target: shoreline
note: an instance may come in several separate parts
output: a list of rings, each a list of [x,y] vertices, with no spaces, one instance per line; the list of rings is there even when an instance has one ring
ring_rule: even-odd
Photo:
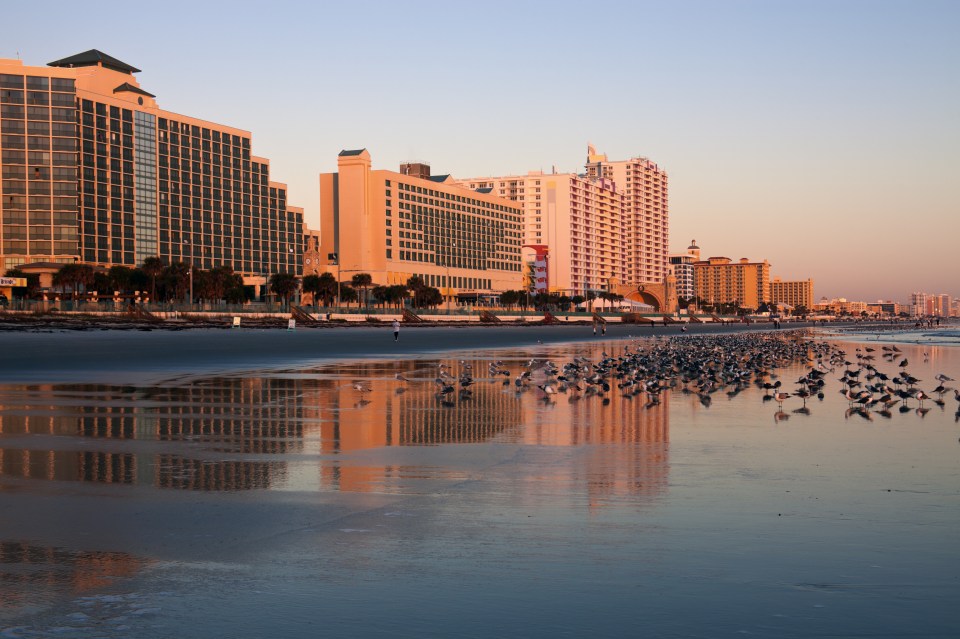
[[[24,331],[0,331],[0,383],[33,383],[90,382],[147,383],[184,375],[281,367],[303,367],[315,364],[362,359],[415,358],[439,353],[494,349],[526,348],[546,344],[603,342],[632,339],[777,330],[771,325],[743,324],[692,325],[685,334],[676,325],[658,326],[610,324],[605,335],[593,335],[591,325],[403,325],[395,343],[391,326],[351,325],[325,328],[269,329],[243,328],[228,330],[200,328],[148,331],[115,329]]]
[[[824,327],[808,323],[790,324],[778,330],[771,324],[691,324],[684,333],[678,325],[608,324],[606,335],[593,335],[590,323],[553,325],[531,324],[403,324],[398,341],[394,341],[391,325],[352,324],[320,327],[219,329],[186,327],[175,329],[143,330],[137,327],[127,328],[90,327],[85,330],[0,331],[0,384],[84,383],[152,384],[186,376],[251,371],[270,368],[300,368],[341,361],[402,358],[409,359],[445,353],[534,347],[570,343],[612,342],[635,339],[757,332],[783,332],[816,327],[823,337],[841,340],[897,341],[896,334],[883,326],[831,324]],[[952,339],[959,334],[955,325],[939,329],[940,334]],[[903,343],[916,343],[916,339],[903,339]],[[938,329],[924,329],[925,335]]]

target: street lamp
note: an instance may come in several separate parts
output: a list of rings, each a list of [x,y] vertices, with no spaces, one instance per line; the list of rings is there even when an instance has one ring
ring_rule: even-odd
[[[450,275],[450,263],[453,253],[456,249],[456,241],[452,242],[452,248],[448,252],[446,267],[446,275],[448,292],[447,303],[447,314],[450,315],[450,303],[453,293],[452,281]]]
[[[187,247],[190,247],[191,251],[191,261],[187,263],[189,266],[188,270],[189,280],[189,298],[188,302],[191,306],[193,302],[193,285],[192,252],[192,246],[187,239],[183,240],[184,250],[184,254],[187,250]]]
[[[328,253],[327,260],[328,258],[328,262],[334,263],[337,267],[337,307],[339,310],[341,293],[340,285],[341,287],[340,280],[341,273],[340,270],[340,263],[338,253]]]

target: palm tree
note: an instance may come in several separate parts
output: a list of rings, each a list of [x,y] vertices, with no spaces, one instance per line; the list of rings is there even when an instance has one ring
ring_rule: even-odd
[[[80,286],[88,287],[94,283],[95,279],[95,273],[91,265],[74,263],[63,265],[54,276],[54,283],[60,286],[62,291],[66,287],[70,287],[72,300],[76,300]]]
[[[164,271],[165,265],[162,259],[158,257],[150,257],[145,259],[141,268],[144,273],[151,278],[151,295],[150,300],[152,301],[156,300],[156,280]]]
[[[287,273],[276,273],[270,276],[270,290],[279,296],[284,299],[284,304],[288,306],[290,299],[299,287],[299,281],[295,275]]]
[[[387,302],[389,295],[389,288],[385,286],[374,286],[371,291],[371,295],[376,303],[382,306]]]
[[[351,283],[353,287],[361,290],[364,306],[368,306],[367,297],[367,289],[372,283],[372,276],[367,273],[357,273],[352,276]]]
[[[317,300],[320,293],[320,276],[313,274],[309,275],[305,275],[302,280],[301,287],[303,294],[309,294],[315,306],[317,305]]]
[[[166,297],[170,299],[172,291],[172,297],[179,299],[184,297],[188,291],[190,271],[190,266],[182,262],[175,262],[164,268],[161,275],[166,291]]]
[[[512,290],[502,291],[500,296],[501,304],[506,307],[510,307],[516,305],[520,300],[522,296],[520,291]]]
[[[108,280],[110,285],[114,291],[118,291],[122,294],[127,293],[134,276],[134,270],[128,267],[120,265],[113,265],[108,272]]]
[[[387,301],[393,303],[396,308],[401,308],[404,300],[408,296],[409,292],[407,286],[400,284],[387,287]]]
[[[339,285],[332,273],[322,273],[319,277],[318,288],[318,294],[324,299],[324,306],[331,306],[333,301],[337,295]]]

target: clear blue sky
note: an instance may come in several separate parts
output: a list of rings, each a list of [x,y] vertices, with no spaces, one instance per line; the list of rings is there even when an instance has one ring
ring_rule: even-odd
[[[435,172],[465,176],[582,168],[588,141],[614,159],[646,155],[668,170],[671,182],[670,250],[682,251],[694,237],[706,255],[770,260],[773,274],[786,279],[814,278],[816,296],[905,300],[911,291],[960,294],[960,1],[802,1],[512,2],[170,2],[152,7],[109,0],[80,11],[75,3],[16,3],[5,7],[0,55],[38,65],[95,47],[143,70],[137,77],[163,108],[252,131],[254,153],[271,159],[272,179],[289,184],[289,202],[304,206],[309,224],[318,224],[318,173],[335,170],[337,153],[344,148],[368,147],[376,168],[394,169],[407,159],[429,160]]]

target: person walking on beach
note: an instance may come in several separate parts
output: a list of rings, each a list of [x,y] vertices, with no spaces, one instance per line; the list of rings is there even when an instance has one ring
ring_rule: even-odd
[[[398,320],[394,319],[392,323],[392,328],[395,341],[398,341],[399,334],[400,328],[400,324]]]
[[[593,335],[596,336],[597,334],[597,323],[595,320],[593,323]]]

